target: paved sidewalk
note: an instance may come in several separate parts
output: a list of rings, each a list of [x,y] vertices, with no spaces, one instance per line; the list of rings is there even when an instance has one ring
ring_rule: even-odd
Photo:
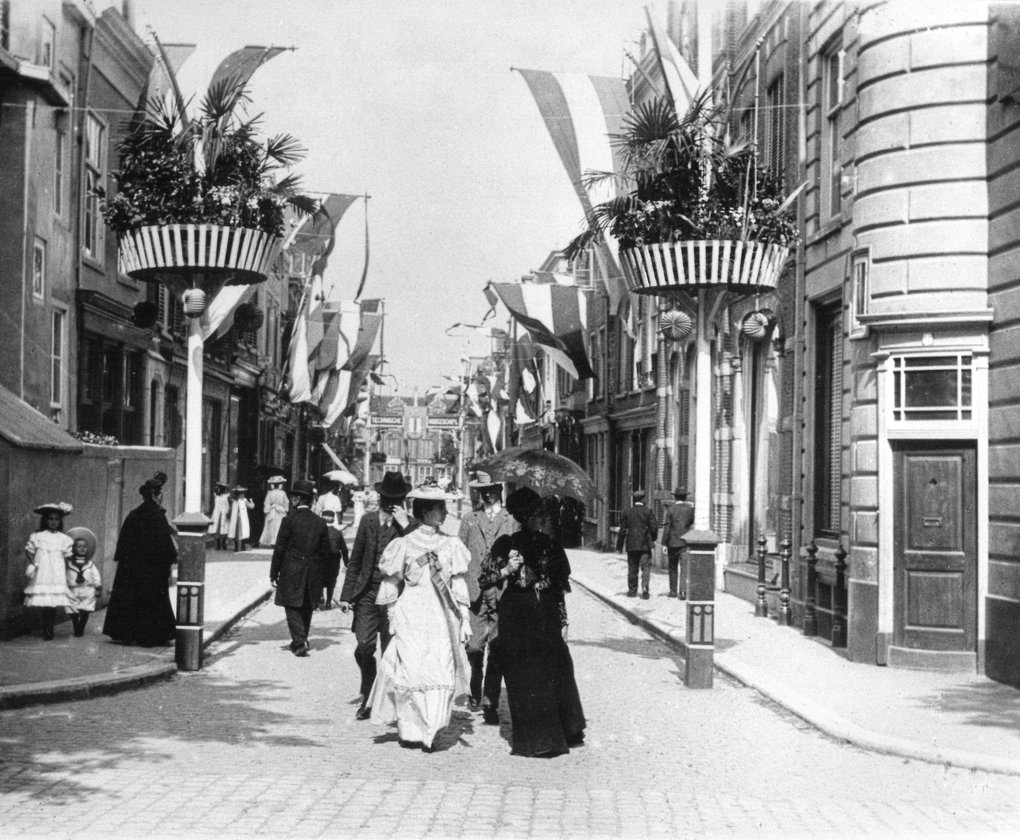
[[[829,735],[871,750],[935,763],[1020,775],[1020,691],[975,674],[945,673],[897,669],[847,661],[845,653],[803,636],[798,628],[780,626],[771,619],[754,617],[754,605],[726,593],[716,592],[716,669],[763,694]],[[570,549],[573,581],[657,635],[684,649],[686,603],[666,597],[668,583],[665,571],[652,570],[651,600],[625,597],[627,561],[617,554]]]
[[[162,648],[147,648],[117,644],[101,634],[106,612],[103,608],[92,615],[83,638],[73,638],[70,620],[57,624],[53,641],[43,641],[37,632],[0,643],[0,709],[60,700],[75,699],[119,690],[170,677],[177,672],[173,645]],[[204,646],[208,646],[245,614],[272,595],[269,577],[270,549],[235,552],[211,550],[207,551]],[[171,604],[176,604],[175,586],[170,587]],[[105,589],[113,584],[104,581]]]

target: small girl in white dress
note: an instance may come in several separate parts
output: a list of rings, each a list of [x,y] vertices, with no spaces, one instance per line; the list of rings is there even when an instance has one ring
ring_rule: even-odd
[[[28,564],[26,569],[25,606],[40,609],[43,639],[51,641],[54,637],[54,625],[58,608],[66,608],[70,604],[66,578],[65,561],[72,555],[73,539],[62,531],[63,518],[74,509],[66,501],[39,506],[32,511],[41,515],[40,530],[31,535],[25,548]]]
[[[67,533],[73,540],[72,556],[66,562],[66,578],[69,595],[69,603],[66,610],[71,615],[74,637],[82,637],[91,613],[96,609],[97,598],[101,591],[101,574],[92,559],[97,546],[96,536],[90,529],[82,527],[71,528]]]

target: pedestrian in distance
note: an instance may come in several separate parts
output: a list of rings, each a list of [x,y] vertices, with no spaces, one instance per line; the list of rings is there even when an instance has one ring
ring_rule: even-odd
[[[259,542],[259,546],[273,548],[275,545],[280,525],[290,509],[290,504],[288,496],[283,488],[286,482],[285,478],[281,476],[272,476],[267,481],[269,488],[263,504],[264,518],[264,523]]]
[[[694,518],[694,507],[686,502],[688,493],[687,488],[682,486],[674,489],[674,504],[665,510],[661,543],[666,550],[668,561],[669,588],[668,597],[686,600],[685,577],[687,554],[687,544],[684,536],[691,528]]]
[[[54,628],[58,609],[66,609],[70,603],[65,568],[66,561],[72,556],[73,538],[62,531],[64,518],[72,512],[73,508],[68,502],[45,503],[32,511],[40,515],[39,530],[31,534],[25,547],[25,552],[28,563],[25,574],[28,582],[24,591],[24,605],[39,612],[43,640],[53,640]]]
[[[211,522],[207,532],[216,536],[215,546],[217,550],[227,550],[227,540],[230,530],[231,495],[226,484],[217,482],[214,486],[213,501],[213,508],[210,516]]]
[[[641,489],[633,493],[633,504],[624,512],[621,522],[617,547],[617,552],[626,549],[628,564],[628,597],[635,597],[637,594],[639,570],[642,584],[641,598],[650,599],[651,552],[658,532],[658,524],[653,513],[644,504],[645,493]]]
[[[306,657],[310,649],[308,638],[313,610],[321,597],[326,577],[330,551],[329,538],[325,522],[311,510],[315,489],[311,481],[297,480],[290,491],[293,507],[281,523],[270,566],[270,582],[276,589],[274,603],[285,608],[287,625],[291,638],[289,648],[297,657]]]
[[[66,609],[71,617],[74,637],[82,637],[91,614],[95,611],[98,599],[102,590],[101,575],[93,560],[97,545],[96,535],[89,529],[84,527],[75,527],[66,532],[73,540],[72,556],[66,561],[66,580],[69,596],[69,602]]]
[[[467,579],[470,607],[472,636],[467,645],[467,657],[471,668],[469,706],[472,712],[482,708],[484,722],[499,725],[499,705],[503,678],[498,655],[498,603],[503,587],[498,583],[483,590],[479,584],[482,564],[496,540],[501,536],[516,532],[519,527],[517,522],[504,508],[502,502],[502,484],[493,481],[487,472],[475,472],[469,481],[469,488],[477,492],[482,506],[464,515],[457,535],[471,554],[471,559]]]
[[[447,515],[446,502],[460,496],[444,492],[433,478],[410,492],[414,520],[420,523],[416,529],[388,543],[378,565],[383,576],[375,603],[388,612],[387,629],[393,636],[382,655],[368,702],[373,724],[397,724],[399,738],[404,745],[420,745],[425,752],[432,752],[437,734],[450,723],[455,698],[467,690],[467,664],[464,645],[471,633],[466,576],[471,556],[458,538],[440,532]]]
[[[366,512],[358,527],[345,576],[340,599],[342,610],[354,609],[353,628],[356,638],[355,658],[360,671],[360,704],[356,714],[356,720],[368,720],[371,716],[370,693],[377,674],[376,647],[381,646],[384,653],[390,637],[386,612],[376,601],[383,576],[379,564],[385,550],[391,541],[407,534],[416,527],[416,523],[408,517],[403,507],[404,500],[412,488],[399,471],[388,471],[374,487],[379,496],[379,509],[375,512]]]
[[[568,621],[564,594],[570,591],[570,566],[562,545],[548,533],[551,529],[549,508],[534,491],[523,487],[507,496],[507,509],[522,527],[515,534],[498,537],[483,565],[480,586],[504,586],[499,603],[499,657],[503,670],[512,725],[512,754],[526,756],[555,756],[583,743],[586,724],[566,641]]]
[[[326,510],[332,510],[334,513],[338,523],[341,519],[344,508],[344,504],[339,492],[340,483],[335,481],[327,481],[327,491],[321,494],[317,499],[313,507],[314,512],[320,515]]]
[[[128,513],[121,527],[114,558],[117,566],[103,629],[103,633],[118,642],[148,647],[168,644],[174,640],[176,629],[175,618],[169,595],[169,581],[173,564],[177,562],[177,551],[171,526],[161,505],[166,474],[159,472],[138,489],[143,500],[141,505]]]
[[[334,511],[326,508],[320,515],[327,526],[327,532],[329,537],[330,551],[327,565],[324,596],[319,600],[319,608],[325,610],[333,609],[333,598],[337,581],[341,570],[348,563],[349,553],[347,545]]]
[[[250,524],[248,511],[254,508],[254,502],[247,497],[247,488],[237,484],[231,493],[229,527],[229,536],[234,540],[234,551],[238,552],[244,550],[250,537]]]

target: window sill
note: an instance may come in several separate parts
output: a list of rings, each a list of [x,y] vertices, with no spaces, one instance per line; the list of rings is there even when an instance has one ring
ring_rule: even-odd
[[[843,228],[845,221],[842,215],[830,219],[819,230],[805,239],[805,246],[811,246],[828,238],[835,233],[839,232]]]

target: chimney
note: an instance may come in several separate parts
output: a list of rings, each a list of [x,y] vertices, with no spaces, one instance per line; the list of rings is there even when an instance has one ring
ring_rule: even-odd
[[[122,16],[128,25],[134,30],[135,25],[135,20],[134,5],[132,0],[122,0],[121,12]]]

